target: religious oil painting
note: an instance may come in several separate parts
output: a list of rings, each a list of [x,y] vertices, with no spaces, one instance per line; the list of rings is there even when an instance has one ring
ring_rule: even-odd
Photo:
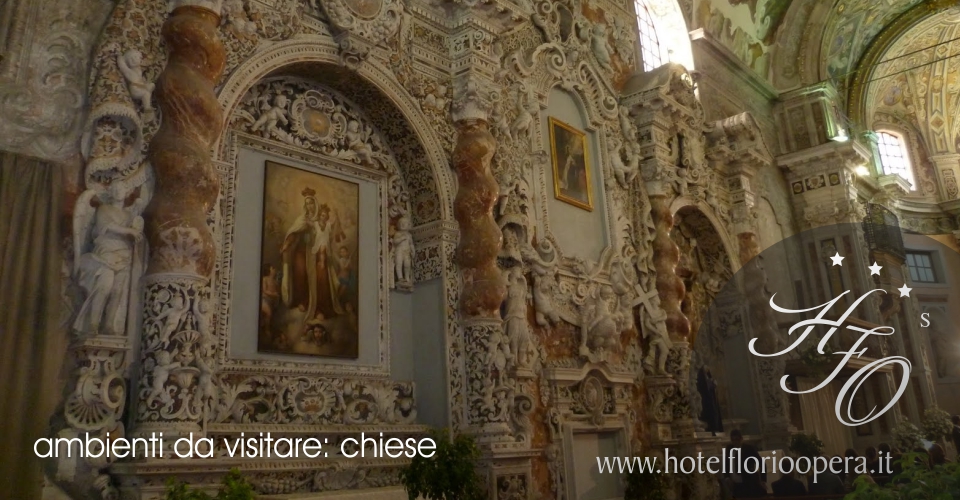
[[[586,139],[585,133],[550,116],[549,121],[550,141],[555,195],[557,199],[589,211],[593,211],[593,203],[591,189],[591,176]]]
[[[264,352],[357,359],[359,346],[358,261],[359,187],[356,183],[268,161],[265,169],[263,227],[260,270],[260,302],[258,350]]]

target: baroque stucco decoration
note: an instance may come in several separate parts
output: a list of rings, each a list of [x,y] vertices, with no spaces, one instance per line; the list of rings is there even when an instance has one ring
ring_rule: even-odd
[[[735,224],[731,206],[737,195],[725,172],[708,161],[713,144],[688,72],[675,63],[631,80],[636,57],[635,33],[623,21],[632,6],[600,1],[532,2],[526,19],[510,14],[492,24],[468,14],[452,29],[428,6],[385,1],[367,4],[278,2],[271,8],[258,1],[225,1],[219,13],[186,11],[223,42],[223,54],[204,71],[204,117],[211,130],[183,129],[213,145],[212,161],[197,146],[189,158],[203,164],[204,196],[205,205],[192,207],[193,226],[160,231],[148,210],[147,223],[152,259],[145,291],[123,305],[124,335],[94,335],[73,349],[83,369],[73,380],[79,399],[100,417],[82,426],[67,409],[66,433],[115,431],[126,402],[133,402],[133,432],[202,430],[209,437],[232,436],[272,426],[291,436],[324,431],[335,442],[372,423],[397,436],[420,436],[414,383],[389,379],[389,336],[382,335],[377,365],[355,367],[233,359],[230,355],[230,291],[234,281],[232,254],[238,149],[250,148],[302,161],[321,160],[378,180],[397,248],[412,241],[413,258],[383,255],[380,278],[390,281],[392,260],[402,262],[398,289],[438,277],[442,284],[449,426],[478,434],[491,452],[490,472],[499,499],[547,489],[572,498],[562,480],[571,465],[560,453],[573,445],[560,429],[567,424],[624,431],[633,453],[648,432],[661,444],[692,433],[687,382],[691,346],[682,305],[685,290],[674,269],[682,257],[673,238],[675,204],[698,206],[718,228]],[[133,234],[143,204],[175,194],[170,166],[151,165],[146,154],[162,119],[178,119],[157,77],[162,71],[177,71],[179,47],[169,42],[170,61],[157,45],[167,11],[133,0],[119,5],[107,30],[114,35],[98,50],[91,120],[85,137],[87,201],[116,189]],[[609,243],[595,261],[569,256],[554,235],[565,228],[550,225],[547,202],[548,160],[540,132],[549,94],[557,87],[574,97],[599,145],[602,207]],[[397,464],[362,463],[325,466],[291,461],[251,473],[258,493],[289,494],[397,484]],[[120,464],[115,468],[93,463],[87,486],[101,488],[105,497],[159,488],[168,464]],[[215,470],[182,462],[178,469],[213,483]],[[135,351],[142,362],[140,373],[129,373]],[[214,100],[228,119],[212,121]],[[473,283],[488,279],[494,285],[478,293]],[[646,378],[647,394],[630,388]],[[98,249],[84,244],[79,258]],[[162,89],[149,99],[149,85]],[[138,237],[130,233],[131,254]],[[658,425],[645,429],[645,417]]]

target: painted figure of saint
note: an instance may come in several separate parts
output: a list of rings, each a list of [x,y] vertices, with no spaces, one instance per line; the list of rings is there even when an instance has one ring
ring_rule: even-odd
[[[282,285],[282,298],[286,306],[304,312],[304,322],[339,316],[345,314],[345,308],[341,305],[335,251],[339,242],[346,238],[341,228],[338,212],[327,205],[318,203],[313,189],[306,188],[302,191],[303,199],[303,211],[286,233],[281,250],[283,264]]]

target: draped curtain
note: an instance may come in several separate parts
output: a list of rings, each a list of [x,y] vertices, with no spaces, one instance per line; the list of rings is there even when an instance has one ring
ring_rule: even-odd
[[[839,421],[835,413],[836,393],[832,383],[815,392],[799,395],[805,434],[813,433],[824,442],[823,455],[827,457],[835,455],[843,456],[846,449],[852,448],[851,428],[846,426]],[[803,391],[809,390],[818,385],[820,381],[814,381],[810,379],[797,378],[798,390]]]
[[[62,187],[62,168],[42,161],[7,153],[0,153],[0,399],[0,497],[22,500],[31,500],[40,498],[42,479],[39,460],[33,454],[33,441],[45,435],[49,418],[59,399],[61,387],[58,380],[67,342],[66,332],[59,327],[60,275],[60,227]]]

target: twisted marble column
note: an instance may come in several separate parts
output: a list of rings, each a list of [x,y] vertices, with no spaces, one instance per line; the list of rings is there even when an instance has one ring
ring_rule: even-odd
[[[144,315],[141,342],[141,366],[136,413],[136,432],[141,435],[157,430],[172,435],[200,431],[211,398],[216,392],[213,383],[215,341],[210,330],[210,282],[217,256],[216,242],[208,222],[219,193],[219,182],[211,158],[211,146],[222,131],[223,112],[213,89],[225,69],[225,51],[219,36],[219,8],[210,2],[201,2],[197,5],[179,3],[163,26],[162,34],[170,56],[156,83],[155,100],[161,111],[161,126],[149,145],[148,158],[156,171],[156,192],[146,212],[146,234],[152,251],[145,283]]]
[[[671,211],[668,197],[663,195],[651,195],[650,199],[652,216],[655,228],[655,234],[653,242],[653,250],[654,266],[657,274],[656,285],[660,300],[661,307],[666,314],[666,326],[672,341],[677,342],[688,342],[690,334],[690,324],[688,319],[681,310],[681,304],[686,292],[684,282],[676,275],[676,269],[679,262],[679,248],[670,236],[674,225],[674,217]]]
[[[185,5],[175,9],[162,27],[162,35],[169,51],[167,65],[156,82],[155,99],[162,112],[161,126],[149,145],[148,157],[156,172],[156,192],[147,210],[146,231],[153,255],[147,271],[151,274],[190,271],[198,276],[207,277],[212,273],[216,256],[215,242],[207,222],[207,215],[218,196],[219,182],[211,160],[211,147],[222,131],[223,113],[213,88],[224,71],[226,54],[218,33],[220,15],[204,7]],[[200,239],[192,243],[198,248],[191,256],[181,255],[181,259],[158,258],[170,244],[167,237],[174,228],[193,233]]]
[[[458,122],[458,135],[453,156],[454,167],[458,177],[459,189],[454,202],[454,214],[460,228],[460,240],[457,248],[456,259],[463,280],[460,301],[461,314],[467,318],[499,318],[499,308],[506,295],[506,285],[496,262],[502,243],[502,233],[493,216],[493,209],[499,195],[499,185],[490,170],[490,162],[496,150],[496,140],[489,131],[487,122],[479,119],[471,119]]]
[[[458,135],[452,159],[458,178],[458,192],[454,202],[454,215],[459,224],[460,236],[455,258],[462,277],[460,308],[464,337],[467,386],[467,422],[482,444],[511,440],[508,423],[512,392],[505,384],[507,379],[505,359],[508,353],[508,342],[498,310],[506,295],[506,284],[496,262],[502,243],[502,234],[493,216],[493,208],[499,195],[499,185],[490,170],[490,163],[496,149],[496,141],[489,131],[487,121],[476,118],[457,121]]]

